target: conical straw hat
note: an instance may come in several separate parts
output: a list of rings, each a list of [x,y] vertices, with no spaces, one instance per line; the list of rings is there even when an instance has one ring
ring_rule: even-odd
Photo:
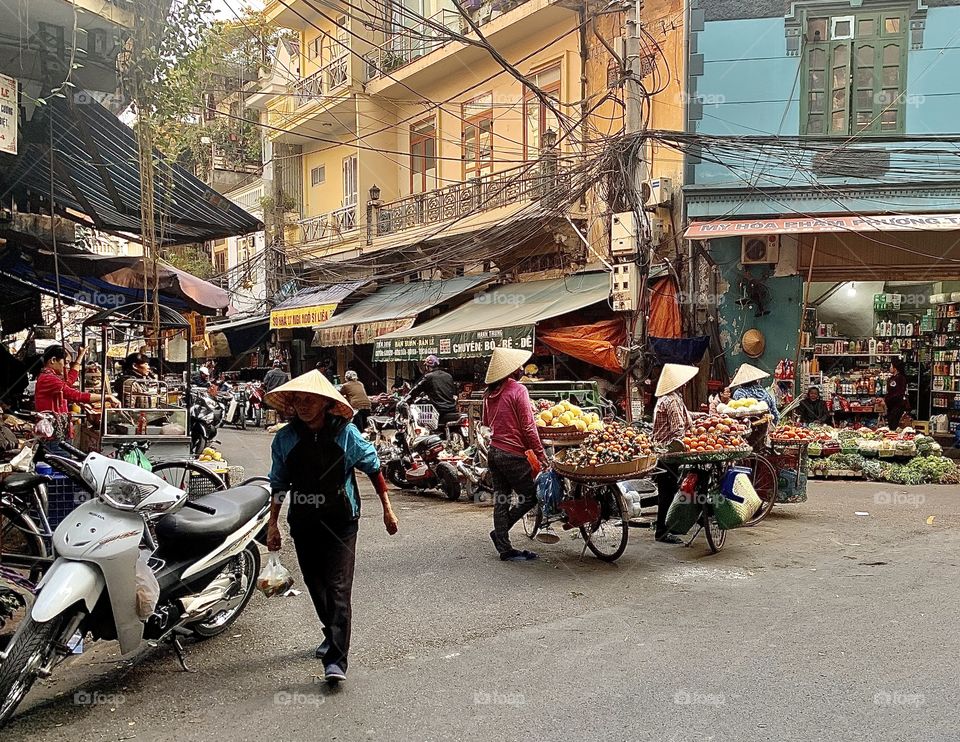
[[[695,377],[700,372],[697,367],[686,365],[668,363],[664,365],[658,383],[655,393],[655,396],[659,397],[676,390]]]
[[[768,377],[769,373],[749,364],[741,364],[729,385],[732,388],[739,386]]]
[[[354,417],[355,412],[348,402],[336,389],[323,373],[318,370],[313,370],[291,380],[268,393],[265,397],[265,402],[275,408],[288,414],[292,412],[293,398],[297,395],[305,394],[319,396],[332,400],[334,404],[331,409],[331,413],[345,418],[349,420]]]
[[[485,384],[491,384],[505,378],[523,366],[532,355],[532,351],[524,350],[503,348],[497,347],[494,351],[489,363],[485,379]]]

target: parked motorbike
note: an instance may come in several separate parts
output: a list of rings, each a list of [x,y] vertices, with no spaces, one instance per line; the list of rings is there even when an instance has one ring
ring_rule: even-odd
[[[247,400],[245,413],[245,417],[250,420],[255,427],[261,427],[263,420],[263,413],[265,393],[262,382],[253,382],[247,385]]]
[[[475,445],[464,450],[462,455],[457,461],[457,468],[464,482],[464,488],[469,499],[475,499],[482,491],[493,492],[493,482],[488,463],[488,454],[490,438],[490,429],[482,425],[477,432],[477,440]]]
[[[190,433],[191,439],[191,452],[197,456],[214,441],[218,429],[223,423],[224,410],[220,404],[210,396],[206,390],[194,388],[191,392],[191,405],[190,409],[191,427]]]
[[[232,425],[239,429],[245,429],[248,394],[244,385],[240,384],[235,387],[228,384],[223,387],[217,396],[217,402],[223,410],[223,417],[220,425]]]
[[[397,404],[395,442],[396,456],[386,461],[384,466],[387,479],[399,488],[440,489],[449,500],[458,500],[462,492],[460,477],[454,460],[448,456],[442,436],[430,433],[417,423],[417,416],[406,401]]]
[[[438,421],[440,417],[431,401],[425,397],[419,397],[415,400],[405,399],[405,401],[421,407],[429,405],[428,409],[432,410],[431,420],[425,418],[421,421],[428,430],[437,434],[444,438],[447,451],[453,455],[458,455],[466,448],[469,437],[469,418],[467,414],[461,413],[456,420],[447,422],[441,427]]]
[[[252,597],[260,567],[260,551],[254,539],[269,520],[270,492],[264,485],[244,486],[187,501],[187,494],[136,465],[91,452],[82,463],[82,478],[97,495],[76,508],[53,534],[56,559],[40,583],[28,617],[21,622],[6,651],[0,654],[0,726],[8,720],[38,678],[49,678],[54,668],[70,655],[88,633],[95,639],[118,640],[123,655],[139,649],[145,642],[170,641],[185,667],[180,637],[212,638],[224,632],[238,617]]]

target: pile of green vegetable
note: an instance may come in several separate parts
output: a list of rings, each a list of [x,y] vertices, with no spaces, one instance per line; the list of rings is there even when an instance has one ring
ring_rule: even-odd
[[[940,456],[922,456],[912,459],[908,464],[899,464],[875,460],[869,460],[865,462],[862,471],[865,478],[872,481],[884,481],[896,484],[910,485],[929,484],[960,484],[960,469],[953,460]]]

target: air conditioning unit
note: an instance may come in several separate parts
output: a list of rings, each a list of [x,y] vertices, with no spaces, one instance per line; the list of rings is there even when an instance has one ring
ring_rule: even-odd
[[[669,178],[659,178],[643,182],[641,189],[641,194],[645,208],[650,208],[665,207],[671,205],[673,196],[673,191],[672,180]]]
[[[759,236],[743,236],[741,248],[741,264],[745,265],[768,264],[775,264],[779,261],[780,243],[780,235],[761,235]]]
[[[611,226],[611,253],[615,256],[636,254],[638,245],[638,231],[634,212],[630,211],[613,214]]]
[[[635,311],[637,307],[637,300],[639,268],[636,262],[613,264],[610,276],[610,302],[614,311]]]

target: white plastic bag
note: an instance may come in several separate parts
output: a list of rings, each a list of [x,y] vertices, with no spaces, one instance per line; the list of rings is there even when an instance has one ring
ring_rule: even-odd
[[[148,562],[150,552],[142,549],[136,564],[136,607],[139,618],[144,621],[151,616],[156,608],[160,593],[160,585]]]
[[[257,579],[257,587],[267,598],[283,594],[293,586],[294,580],[290,572],[282,565],[278,552],[269,552],[266,563],[262,569]]]

